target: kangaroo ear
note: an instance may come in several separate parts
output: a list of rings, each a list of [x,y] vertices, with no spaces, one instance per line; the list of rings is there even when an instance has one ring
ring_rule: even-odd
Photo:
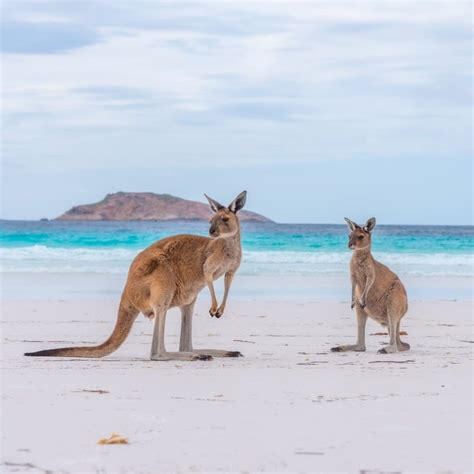
[[[356,224],[356,223],[345,217],[346,218],[344,218],[351,231],[353,231],[357,228],[360,228],[360,226]]]
[[[208,201],[211,209],[213,212],[217,212],[220,210],[226,208],[218,202],[214,200],[205,194],[204,194]]]
[[[228,207],[228,208],[231,212],[235,213],[242,209],[245,205],[247,192],[243,191],[236,197]]]
[[[375,227],[376,223],[376,219],[373,217],[369,219],[364,227],[364,230],[367,232],[371,232]]]

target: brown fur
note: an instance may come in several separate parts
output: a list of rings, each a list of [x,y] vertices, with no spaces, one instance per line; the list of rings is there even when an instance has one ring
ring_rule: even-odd
[[[391,339],[390,345],[379,352],[383,353],[409,349],[409,345],[400,340],[400,320],[407,313],[408,307],[406,291],[399,277],[386,266],[374,259],[371,253],[371,233],[375,225],[375,219],[371,218],[363,228],[346,218],[351,231],[349,238],[349,247],[354,251],[350,264],[350,269],[352,288],[351,308],[355,307],[358,323],[358,340],[355,345],[343,346],[338,346],[332,349],[337,352],[351,350],[361,351],[365,350],[365,323],[368,316],[384,326],[388,326]]]
[[[191,235],[179,235],[162,239],[153,244],[138,254],[131,264],[126,284],[122,294],[116,325],[110,337],[102,344],[90,347],[72,347],[46,350],[24,354],[30,356],[91,357],[103,357],[115,351],[126,339],[139,312],[150,318],[165,314],[168,309],[174,307],[188,308],[192,306],[199,292],[207,285],[211,291],[212,301],[210,312],[211,316],[219,317],[223,314],[231,280],[241,262],[240,223],[235,211],[219,206],[211,220],[210,230],[211,238]],[[225,274],[225,288],[223,303],[218,307],[212,282]]]

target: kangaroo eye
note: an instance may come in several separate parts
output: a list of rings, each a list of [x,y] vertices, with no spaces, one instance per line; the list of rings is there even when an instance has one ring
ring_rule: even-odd
[[[362,235],[358,236],[359,241],[360,240],[364,238],[363,237],[365,236]]]
[[[228,217],[224,217],[221,219],[225,222],[228,222],[229,220],[229,218]]]

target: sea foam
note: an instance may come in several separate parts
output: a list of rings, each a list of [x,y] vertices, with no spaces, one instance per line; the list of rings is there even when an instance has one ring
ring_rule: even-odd
[[[86,273],[122,273],[127,272],[129,265],[140,250],[127,248],[82,248],[50,247],[37,244],[23,247],[0,247],[0,257],[1,271],[6,272]],[[285,250],[265,251],[243,250],[243,261],[239,273],[250,275],[306,275],[339,274],[347,273],[351,252],[347,251],[336,252],[314,251],[289,251]],[[460,253],[444,253],[374,252],[374,257],[386,264],[401,274],[424,275],[439,275],[474,276],[474,260],[472,254]]]

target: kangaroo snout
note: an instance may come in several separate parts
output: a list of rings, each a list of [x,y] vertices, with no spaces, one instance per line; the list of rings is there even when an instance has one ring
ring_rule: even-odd
[[[209,235],[212,237],[217,237],[218,233],[216,226],[212,225],[209,230]]]

